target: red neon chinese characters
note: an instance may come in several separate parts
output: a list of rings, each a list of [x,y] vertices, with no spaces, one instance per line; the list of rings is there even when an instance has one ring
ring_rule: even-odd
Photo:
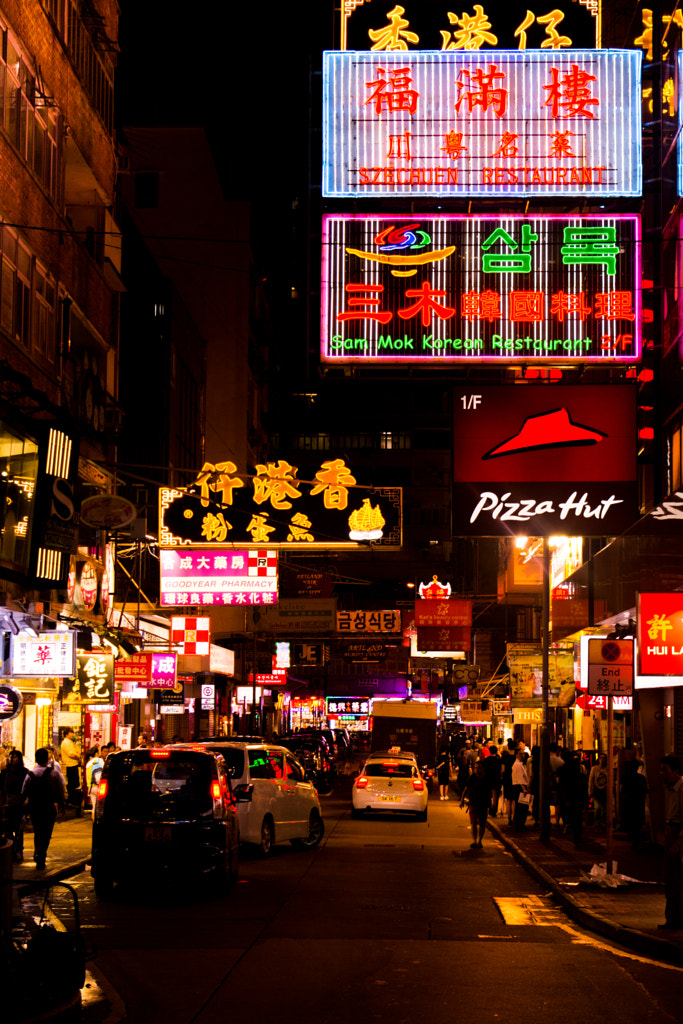
[[[491,63],[486,74],[480,67],[471,72],[464,68],[455,83],[459,90],[464,90],[454,105],[459,114],[463,101],[467,100],[467,112],[471,113],[478,105],[486,113],[490,106],[498,118],[502,118],[505,114],[507,105],[508,90],[493,88],[494,82],[499,79],[505,79],[506,75],[498,70],[497,65]]]
[[[515,142],[520,136],[517,134],[505,131],[502,136],[499,147],[492,155],[492,157],[502,156],[503,157],[513,157],[518,155],[518,147]]]
[[[586,303],[584,293],[570,294],[563,292],[557,292],[552,295],[551,300],[551,307],[550,314],[558,319],[563,321],[569,316],[574,317],[578,317],[581,321],[585,321],[592,310]]]
[[[377,73],[381,77],[374,81],[366,83],[367,88],[377,87],[371,96],[366,100],[364,105],[374,102],[375,112],[379,115],[385,109],[389,111],[407,110],[411,114],[415,113],[420,93],[408,87],[412,84],[412,78],[410,74],[410,67],[388,69],[378,68]],[[389,79],[385,77],[388,73]]]
[[[557,157],[568,156],[575,156],[569,137],[577,134],[570,131],[551,133],[551,142],[548,155]]]
[[[462,152],[467,152],[468,147],[462,144],[464,133],[452,131],[444,135],[445,146],[440,147],[440,151],[444,151],[453,159],[459,158]]]
[[[611,320],[624,319],[631,321],[635,320],[635,313],[632,307],[632,293],[628,291],[617,291],[606,293],[596,293],[595,317],[599,319]]]
[[[440,319],[445,320],[450,319],[455,313],[455,308],[443,305],[435,301],[435,297],[445,297],[448,293],[443,290],[433,290],[429,282],[423,282],[421,288],[407,289],[404,296],[408,299],[414,298],[418,300],[411,306],[398,310],[398,315],[403,319],[408,319],[421,313],[422,325],[428,328],[433,313]]]
[[[486,319],[490,322],[501,319],[501,297],[498,292],[491,290],[478,293],[473,291],[461,294],[461,313],[462,317],[471,321],[475,319]]]
[[[564,118],[578,116],[593,119],[595,114],[586,107],[592,105],[599,106],[599,100],[591,96],[590,90],[586,83],[597,80],[596,76],[591,75],[574,63],[571,71],[561,75],[559,70],[551,67],[552,83],[541,87],[550,94],[543,106],[550,106],[552,117],[556,118],[560,117]]]
[[[350,283],[345,286],[346,293],[368,293],[355,298],[348,298],[349,307],[379,306],[381,302],[380,297],[372,297],[384,292],[384,285],[360,284],[354,284]],[[392,319],[392,313],[388,311],[370,310],[359,308],[358,312],[352,311],[345,311],[338,313],[336,319],[342,321],[367,319],[386,324]]]
[[[509,295],[509,321],[514,322],[540,322],[544,320],[544,300],[545,296],[543,292],[523,291],[511,291]]]

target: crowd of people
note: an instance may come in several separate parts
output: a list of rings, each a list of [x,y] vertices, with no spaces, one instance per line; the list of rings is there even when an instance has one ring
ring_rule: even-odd
[[[58,749],[51,743],[35,751],[33,762],[26,764],[23,752],[17,749],[9,751],[0,762],[0,829],[3,836],[12,841],[12,854],[15,864],[24,861],[24,836],[29,827],[33,831],[34,861],[37,869],[44,870],[46,866],[46,857],[54,826],[59,816],[63,816],[67,808],[71,808],[79,815],[92,811],[97,797],[97,790],[106,757],[118,749],[115,743],[93,744],[83,756],[80,745],[76,742],[74,729],[66,729]]]
[[[473,848],[480,848],[487,818],[502,815],[510,828],[517,832],[540,825],[539,790],[541,771],[539,745],[529,749],[523,741],[510,739],[500,745],[490,740],[467,737],[463,732],[442,736],[436,763],[441,800],[449,799],[449,787],[453,784],[462,806],[467,803],[472,826]],[[589,821],[601,828],[606,827],[608,778],[606,754],[601,753],[594,764],[589,754],[580,749],[573,751],[550,743],[548,784],[551,825],[569,834],[576,845],[581,844],[584,825]],[[617,802],[621,825],[636,850],[641,841],[646,818],[647,783],[643,762],[637,750],[632,750],[630,759],[623,762]]]

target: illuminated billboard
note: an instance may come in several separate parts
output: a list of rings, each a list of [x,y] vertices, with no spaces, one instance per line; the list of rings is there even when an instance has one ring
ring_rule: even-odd
[[[162,549],[160,553],[160,602],[161,606],[202,605],[256,605],[277,604],[278,583],[277,572],[277,552],[273,550],[234,550],[202,548],[198,549]],[[176,642],[176,633],[172,631],[172,640]],[[196,638],[197,628],[192,631]]]
[[[428,50],[531,49],[592,48],[600,45],[601,17],[601,0],[564,0],[532,13],[526,0],[509,0],[504,4],[472,4],[469,11],[454,12],[452,0],[405,0],[399,5],[393,0],[374,0],[370,3],[347,0],[340,7],[341,21],[340,50]]]
[[[353,214],[323,216],[321,359],[325,363],[532,362],[635,362],[641,355],[640,222],[638,215],[536,216],[403,215],[377,217]]]
[[[255,465],[256,473],[240,473],[234,462],[205,463],[194,483],[185,489],[161,488],[159,495],[160,545],[166,548],[191,546],[287,547],[308,549],[355,548],[368,543],[386,548],[401,547],[402,513],[402,488],[359,486],[343,458],[325,459],[317,471],[309,470],[310,479],[300,479],[298,467],[284,460]]]
[[[641,52],[634,50],[449,51],[331,52],[324,53],[323,106],[323,197],[581,196],[585,197],[638,196],[642,193],[641,120]]]
[[[453,532],[455,536],[610,536],[621,533],[637,519],[638,511],[636,476],[636,388],[629,385],[524,385],[460,386],[454,390],[453,465]]]

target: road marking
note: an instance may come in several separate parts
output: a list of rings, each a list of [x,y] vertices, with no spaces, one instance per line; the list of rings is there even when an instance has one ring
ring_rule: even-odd
[[[506,925],[517,926],[521,925],[558,927],[571,937],[573,944],[584,944],[646,965],[658,967],[683,974],[683,967],[645,957],[593,937],[589,932],[580,930],[567,923],[566,916],[562,910],[553,904],[549,898],[532,895],[510,898],[493,898],[496,905]]]

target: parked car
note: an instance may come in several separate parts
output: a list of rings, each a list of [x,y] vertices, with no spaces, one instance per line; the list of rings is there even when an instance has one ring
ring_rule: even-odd
[[[420,821],[427,821],[428,795],[427,784],[414,758],[388,755],[378,752],[367,759],[361,771],[354,781],[352,792],[352,816],[357,818],[368,812],[414,813]]]
[[[319,844],[324,834],[324,823],[316,789],[301,763],[297,760],[292,751],[281,745],[262,743],[244,743],[228,741],[203,741],[200,745],[224,758],[237,804],[242,841],[259,847],[263,855],[268,855],[275,843],[289,841],[296,846],[311,848]]]
[[[317,788],[324,792],[328,791],[332,785],[336,771],[328,745],[323,737],[316,735],[301,732],[290,736],[281,738],[280,742],[294,753],[307,772],[315,781]]]
[[[350,751],[351,741],[349,731],[346,727],[342,728],[336,728],[333,730],[336,737],[338,752],[338,757],[343,760]]]
[[[307,736],[323,740],[327,746],[329,753],[330,760],[334,763],[337,759],[339,751],[337,739],[334,730],[327,728],[323,729],[311,728],[304,728],[292,736]]]
[[[219,885],[235,878],[238,872],[240,832],[236,801],[223,759],[210,751],[179,747],[139,748],[109,755],[103,769],[95,804],[92,837],[92,872],[96,894],[105,898],[112,895],[115,886],[120,883],[169,879],[184,885],[189,877],[214,879]]]

